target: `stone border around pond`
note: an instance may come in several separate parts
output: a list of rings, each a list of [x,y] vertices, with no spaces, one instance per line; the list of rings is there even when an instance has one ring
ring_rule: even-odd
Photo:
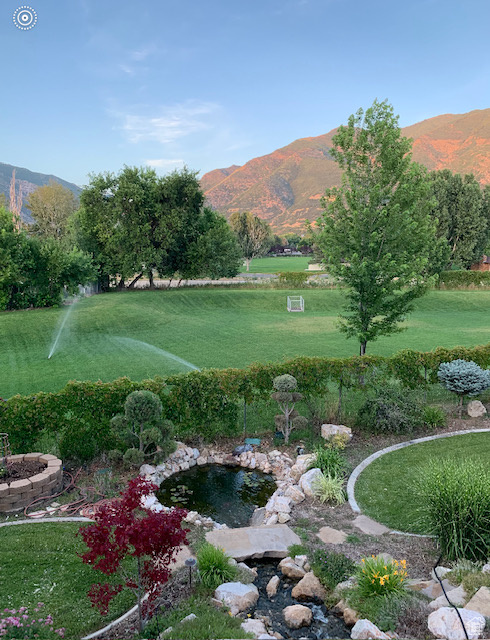
[[[157,466],[145,464],[140,468],[140,474],[149,479],[158,486],[167,479],[178,472],[185,471],[196,465],[219,464],[226,466],[238,466],[252,470],[257,470],[273,475],[278,487],[264,507],[257,509],[252,517],[253,525],[264,525],[284,524],[290,520],[290,513],[293,506],[303,501],[307,495],[312,496],[310,482],[301,483],[302,477],[307,472],[307,467],[315,456],[311,454],[297,456],[296,462],[286,454],[276,450],[266,453],[247,451],[237,455],[228,454],[213,449],[205,448],[200,451],[179,442],[177,450],[163,463]],[[218,529],[227,527],[227,525],[216,523],[210,518],[202,516],[191,510],[186,517],[186,522]],[[150,495],[145,500],[145,507],[158,511],[172,508],[161,504],[155,495]]]
[[[453,432],[424,437],[396,444],[378,451],[365,459],[355,468],[349,477],[347,485],[347,489],[348,501],[351,508],[356,514],[361,514],[362,512],[355,498],[355,485],[361,473],[375,460],[388,453],[413,445],[434,440],[455,436],[476,433],[481,433],[490,432],[488,428],[476,429],[461,430]],[[421,534],[415,534],[393,530],[389,533],[418,537],[432,537]]]
[[[0,513],[4,513],[8,514],[17,512],[22,510],[35,500],[42,497],[48,498],[62,487],[63,475],[62,461],[55,456],[50,454],[34,453],[10,455],[7,459],[12,462],[34,461],[46,464],[45,469],[39,473],[35,475],[25,479],[14,481],[9,484],[5,483],[0,484]]]

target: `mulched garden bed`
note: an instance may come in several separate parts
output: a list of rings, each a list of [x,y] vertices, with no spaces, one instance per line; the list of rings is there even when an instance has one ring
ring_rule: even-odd
[[[7,463],[6,467],[2,464],[0,467],[0,483],[5,483],[9,484],[12,482],[28,478],[40,473],[46,468],[46,464],[35,461],[26,460],[26,461],[9,463],[7,458]]]

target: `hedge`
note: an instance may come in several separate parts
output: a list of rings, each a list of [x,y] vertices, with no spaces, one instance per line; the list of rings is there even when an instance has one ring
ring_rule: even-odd
[[[440,273],[438,279],[438,287],[443,288],[474,287],[478,288],[485,287],[490,287],[490,271],[471,271],[460,270],[456,271],[445,271]]]
[[[84,425],[84,431],[95,434],[97,449],[102,451],[111,448],[110,418],[121,411],[128,394],[137,389],[149,389],[161,397],[166,417],[174,421],[177,437],[202,437],[206,439],[237,432],[239,405],[268,399],[272,388],[272,379],[287,372],[297,379],[299,388],[306,399],[324,395],[331,384],[338,390],[340,403],[343,389],[356,386],[362,381],[366,387],[376,382],[380,375],[393,378],[409,389],[437,383],[437,371],[441,363],[459,359],[472,360],[484,368],[490,367],[490,343],[475,348],[457,347],[452,349],[440,348],[427,352],[404,350],[389,357],[373,356],[342,358],[301,357],[277,363],[253,364],[244,369],[210,369],[139,382],[121,378],[109,383],[97,382],[70,382],[57,393],[40,393],[28,396],[15,396],[0,404],[0,431],[8,433],[13,452],[26,452],[31,450],[41,432],[58,433]]]

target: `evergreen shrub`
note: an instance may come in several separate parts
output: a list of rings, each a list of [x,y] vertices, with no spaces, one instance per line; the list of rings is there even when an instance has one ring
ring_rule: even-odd
[[[415,429],[422,427],[424,423],[424,412],[421,404],[409,391],[386,386],[384,389],[379,390],[375,397],[368,398],[359,410],[356,420],[356,424],[360,429],[372,433],[410,433]]]

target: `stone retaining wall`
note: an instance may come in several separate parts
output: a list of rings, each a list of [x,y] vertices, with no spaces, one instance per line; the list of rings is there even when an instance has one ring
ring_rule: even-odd
[[[14,481],[9,484],[5,483],[0,483],[0,513],[11,513],[21,511],[36,499],[44,496],[48,497],[53,494],[58,492],[62,487],[63,479],[62,461],[50,454],[33,453],[9,456],[8,460],[12,462],[35,461],[46,464],[45,470],[29,478],[20,480]]]

